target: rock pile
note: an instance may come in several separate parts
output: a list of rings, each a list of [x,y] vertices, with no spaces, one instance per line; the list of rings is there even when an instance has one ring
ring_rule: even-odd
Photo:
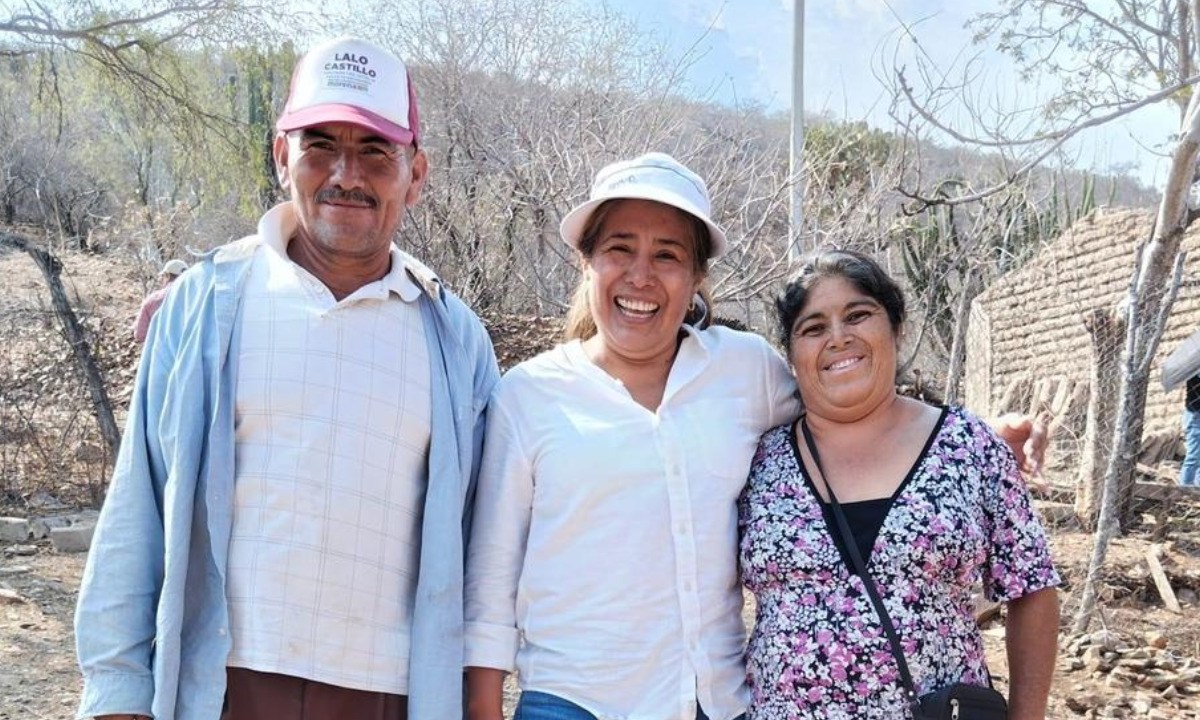
[[[4,555],[26,555],[36,553],[37,546],[24,543],[48,538],[55,550],[61,553],[70,552],[85,552],[89,549],[98,514],[95,510],[84,510],[74,513],[53,515],[28,519],[16,517],[0,517],[0,541],[18,543],[4,548]]]
[[[1072,711],[1088,718],[1174,718],[1191,716],[1182,711],[1200,707],[1200,661],[1183,655],[1168,647],[1168,637],[1162,632],[1151,632],[1139,641],[1122,637],[1109,629],[1066,639],[1065,667],[1066,673],[1078,673],[1094,681],[1101,680],[1106,687],[1121,692],[1115,699],[1110,692],[1106,698],[1083,683],[1075,683],[1065,703]]]

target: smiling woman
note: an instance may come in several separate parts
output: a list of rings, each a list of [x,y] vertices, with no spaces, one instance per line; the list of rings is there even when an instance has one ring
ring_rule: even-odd
[[[589,198],[562,220],[562,239],[578,251],[583,272],[569,324],[568,342],[509,371],[492,397],[469,552],[467,589],[469,712],[471,720],[501,720],[502,673],[518,669],[522,696],[515,717],[520,720],[590,720],[596,717],[730,720],[745,709],[744,636],[736,560],[736,505],[758,437],[766,428],[795,416],[798,406],[784,360],[758,335],[704,325],[698,297],[711,260],[725,251],[725,234],[711,218],[707,187],[698,176],[667,155],[653,153],[600,170]]]
[[[902,290],[873,262],[855,253],[828,251],[814,257],[787,287],[777,304],[780,343],[786,350],[806,405],[813,414],[852,421],[894,394],[897,354],[906,308]]]
[[[982,641],[974,620],[972,590],[979,581],[991,599],[1009,603],[1006,640],[1011,667],[1011,718],[1044,718],[1055,652],[1058,608],[1054,587],[1059,584],[1044,536],[1012,454],[990,428],[961,408],[936,408],[896,394],[897,348],[906,310],[900,289],[872,259],[854,252],[825,251],[808,260],[777,304],[779,328],[806,411],[802,419],[767,432],[761,440],[740,505],[742,578],[758,599],[757,621],[746,655],[752,696],[748,717],[758,720],[840,717],[880,720],[908,716],[908,684],[924,695],[960,684],[989,685]],[[872,580],[894,630],[884,623],[865,578]]]
[[[653,410],[660,404],[666,373],[661,370],[671,367],[680,339],[680,329],[702,283],[707,264],[707,248],[699,249],[700,239],[708,237],[702,226],[698,234],[688,214],[674,207],[650,200],[624,199],[607,201],[602,219],[590,222],[580,246],[584,262],[583,299],[598,331],[583,341],[583,347],[593,362],[624,383],[639,403]]]

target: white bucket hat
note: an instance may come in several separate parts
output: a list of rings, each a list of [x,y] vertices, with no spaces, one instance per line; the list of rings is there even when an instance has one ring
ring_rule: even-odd
[[[588,200],[572,209],[560,223],[560,235],[567,244],[578,250],[585,227],[593,211],[604,202],[611,199],[643,199],[659,202],[679,209],[703,221],[710,232],[711,259],[719,258],[728,250],[725,231],[710,218],[711,205],[707,187],[701,178],[669,155],[653,151],[629,161],[616,162],[606,166],[597,173]]]

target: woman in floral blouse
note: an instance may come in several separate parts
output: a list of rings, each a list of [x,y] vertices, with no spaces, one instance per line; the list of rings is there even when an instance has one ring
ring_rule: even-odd
[[[1044,719],[1056,648],[1059,580],[1012,452],[985,423],[960,408],[938,408],[896,395],[897,350],[905,311],[900,289],[872,260],[856,253],[829,250],[812,258],[777,303],[781,334],[825,473],[817,472],[795,423],[773,429],[762,437],[740,505],[741,561],[744,582],[758,597],[757,621],[747,652],[751,720],[861,720],[906,718],[906,702],[890,646],[862,583],[847,560],[828,507],[827,481],[845,510],[857,545],[900,637],[919,694],[924,694],[957,682],[988,684],[983,644],[974,619],[971,588],[981,579],[987,596],[1009,604],[1006,639],[1010,673],[1010,719]]]

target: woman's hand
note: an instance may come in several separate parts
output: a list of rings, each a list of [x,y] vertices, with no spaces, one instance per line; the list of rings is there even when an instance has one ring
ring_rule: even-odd
[[[1050,411],[1042,411],[1035,416],[1007,413],[994,419],[990,423],[999,436],[1010,446],[1021,470],[1037,487],[1042,488],[1041,476],[1046,450],[1050,436],[1050,424],[1052,417]]]
[[[495,668],[469,667],[467,671],[467,720],[503,720],[503,685],[505,672]]]

